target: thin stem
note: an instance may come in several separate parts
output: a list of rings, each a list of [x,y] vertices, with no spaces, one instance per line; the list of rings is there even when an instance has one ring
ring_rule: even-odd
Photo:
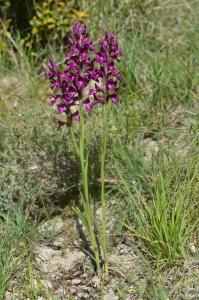
[[[83,197],[82,197],[84,213],[85,224],[87,229],[93,252],[94,252],[95,260],[96,265],[98,274],[100,274],[101,269],[100,268],[100,258],[98,245],[94,227],[94,217],[93,212],[91,206],[89,195],[88,173],[88,154],[86,160],[85,159],[85,145],[84,118],[82,101],[80,101],[80,129],[79,150],[79,156],[80,160],[81,170],[83,189]]]
[[[86,169],[85,168],[85,154],[84,156],[85,148],[85,141],[84,124],[84,116],[81,101],[80,102],[80,138],[79,145],[80,161],[81,167],[82,181],[83,185],[84,199],[89,206],[89,200],[88,183],[88,174]]]
[[[79,157],[79,148],[77,143],[76,140],[73,127],[73,123],[70,128],[71,135],[73,143],[76,153],[77,157]]]
[[[101,223],[102,221],[101,227],[102,225],[101,240],[101,244],[103,252],[104,265],[105,271],[106,276],[108,276],[108,271],[107,252],[107,245],[106,226],[107,219],[106,214],[106,208],[105,189],[105,161],[107,142],[107,106],[106,103],[103,107],[103,114],[102,133],[102,139],[101,158],[101,198],[102,214],[102,218]]]

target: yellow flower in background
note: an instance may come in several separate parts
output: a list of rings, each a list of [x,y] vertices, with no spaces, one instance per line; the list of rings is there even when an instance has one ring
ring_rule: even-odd
[[[33,45],[34,42],[39,43],[44,43],[42,44],[48,43],[54,40],[62,40],[71,26],[72,23],[77,20],[80,21],[84,20],[87,16],[87,12],[83,10],[79,9],[79,7],[72,1],[68,0],[45,0],[40,4],[36,6],[35,14],[30,21],[32,37],[30,35],[30,41]]]
[[[79,11],[74,9],[73,12],[76,18],[80,21],[88,16],[89,15],[85,12],[87,11]]]

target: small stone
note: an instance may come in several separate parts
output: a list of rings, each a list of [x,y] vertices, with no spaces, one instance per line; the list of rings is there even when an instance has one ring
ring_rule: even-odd
[[[72,287],[70,289],[70,293],[73,295],[75,295],[77,291],[76,288]]]
[[[194,244],[192,242],[190,245],[190,251],[192,254],[196,254],[196,248]]]
[[[96,274],[92,279],[92,281],[95,287],[101,286],[100,285],[101,282],[98,276]]]
[[[46,288],[51,289],[53,289],[52,283],[49,281],[45,280],[41,280],[41,284]]]
[[[88,299],[89,296],[90,298],[90,296],[84,293],[80,292],[77,294],[78,299]]]
[[[64,225],[64,223],[61,217],[56,217],[58,218],[55,218],[46,222],[41,225],[40,225],[38,229],[40,234],[47,235],[50,233],[54,235],[57,235],[61,233]]]
[[[11,76],[7,77],[1,78],[0,85],[1,88],[8,88],[18,83],[18,81],[17,77],[12,77]]]
[[[71,284],[77,285],[81,283],[81,279],[76,278],[71,281],[73,283]]]
[[[59,236],[52,242],[53,246],[54,246],[58,248],[58,247],[61,248],[66,240],[66,237],[64,236]]]
[[[117,295],[111,294],[108,294],[104,295],[104,296],[103,300],[119,300],[119,297]]]
[[[97,209],[96,214],[97,218],[101,219],[102,217],[102,208],[101,207]]]
[[[85,292],[89,293],[90,291],[90,287],[83,285],[85,286],[80,285],[82,286],[79,286],[79,290],[80,289]]]
[[[52,276],[57,272],[62,270],[63,271],[68,271],[74,267],[74,265],[80,262],[85,258],[85,254],[81,251],[74,249],[67,249],[67,251],[63,255],[62,251],[53,249],[49,247],[40,245],[42,246],[37,246],[36,250],[36,254],[37,254],[36,260],[41,269]]]

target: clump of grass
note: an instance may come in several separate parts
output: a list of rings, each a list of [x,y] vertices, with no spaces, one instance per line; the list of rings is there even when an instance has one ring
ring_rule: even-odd
[[[23,212],[23,208],[22,203],[14,204],[12,202],[6,201],[0,198],[0,206],[1,210],[0,217],[0,232],[1,236],[0,243],[0,299],[5,299],[5,293],[7,290],[11,279],[18,271],[23,269],[24,263],[28,257],[30,250],[29,243],[30,235],[33,240],[33,234],[34,224],[28,220],[28,216]]]
[[[189,251],[189,244],[194,239],[198,222],[195,212],[198,210],[197,200],[198,194],[198,189],[196,184],[198,175],[197,168],[199,162],[195,143],[193,143],[188,152],[181,157],[174,156],[161,150],[154,159],[148,172],[142,168],[143,163],[137,164],[135,157],[131,154],[122,152],[124,156],[123,161],[124,165],[118,165],[117,170],[123,185],[125,201],[127,201],[128,211],[126,218],[123,222],[124,227],[128,228],[136,236],[137,236],[145,247],[145,250],[151,260],[157,265],[172,265],[178,263],[181,259],[186,257]],[[127,172],[128,169],[128,176],[126,176]]]

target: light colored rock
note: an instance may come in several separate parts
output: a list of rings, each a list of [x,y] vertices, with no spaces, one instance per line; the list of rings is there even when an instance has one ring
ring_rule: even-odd
[[[109,294],[104,295],[103,300],[119,300],[119,297],[116,295],[111,293]]]
[[[92,278],[92,283],[95,284],[93,285],[97,287],[100,286],[101,282],[100,278],[96,275]]]
[[[44,223],[39,226],[38,229],[39,233],[45,236],[46,235],[50,234],[55,235],[57,235],[61,233],[63,229],[64,223],[61,217],[57,217]]]
[[[191,242],[190,247],[190,251],[192,254],[196,254],[196,248],[193,242],[192,244]]]
[[[147,161],[151,160],[152,156],[156,153],[157,153],[159,149],[157,141],[155,141],[149,138],[148,138],[144,140],[143,145],[143,146],[145,150],[145,155],[144,159]]]
[[[76,288],[72,287],[70,289],[70,293],[73,295],[75,295],[77,291]]]
[[[13,293],[9,291],[7,291],[4,296],[5,298],[5,300],[19,300],[19,298],[17,294],[18,293]]]
[[[51,282],[46,280],[41,280],[41,284],[47,289],[53,289],[53,286]]]
[[[113,266],[119,266],[123,269],[129,270],[132,269],[135,264],[137,257],[130,254],[122,253],[124,254],[114,254],[110,255],[109,260]]]
[[[82,292],[80,292],[77,294],[79,300],[80,299],[89,299],[90,295],[88,295]]]
[[[10,77],[6,76],[8,77],[4,77],[0,79],[0,87],[3,88],[7,88],[11,87],[16,84],[18,83],[18,79],[17,77],[13,77],[9,76]]]
[[[102,217],[102,207],[99,207],[96,212],[96,217],[99,219],[103,218]]]
[[[67,251],[62,256],[62,251],[58,250],[55,250],[49,247],[45,246],[38,246],[36,249],[37,258],[36,259],[38,264],[43,271],[50,274],[53,274],[59,271],[68,271],[72,268],[73,268],[76,263],[78,263],[85,258],[85,254],[82,252],[78,250],[74,249],[67,249]]]
[[[62,235],[57,237],[52,241],[52,245],[56,247],[62,247],[63,245],[66,241],[67,237]]]
[[[81,279],[77,278],[76,278],[71,281],[73,285],[78,285],[83,281]]]

